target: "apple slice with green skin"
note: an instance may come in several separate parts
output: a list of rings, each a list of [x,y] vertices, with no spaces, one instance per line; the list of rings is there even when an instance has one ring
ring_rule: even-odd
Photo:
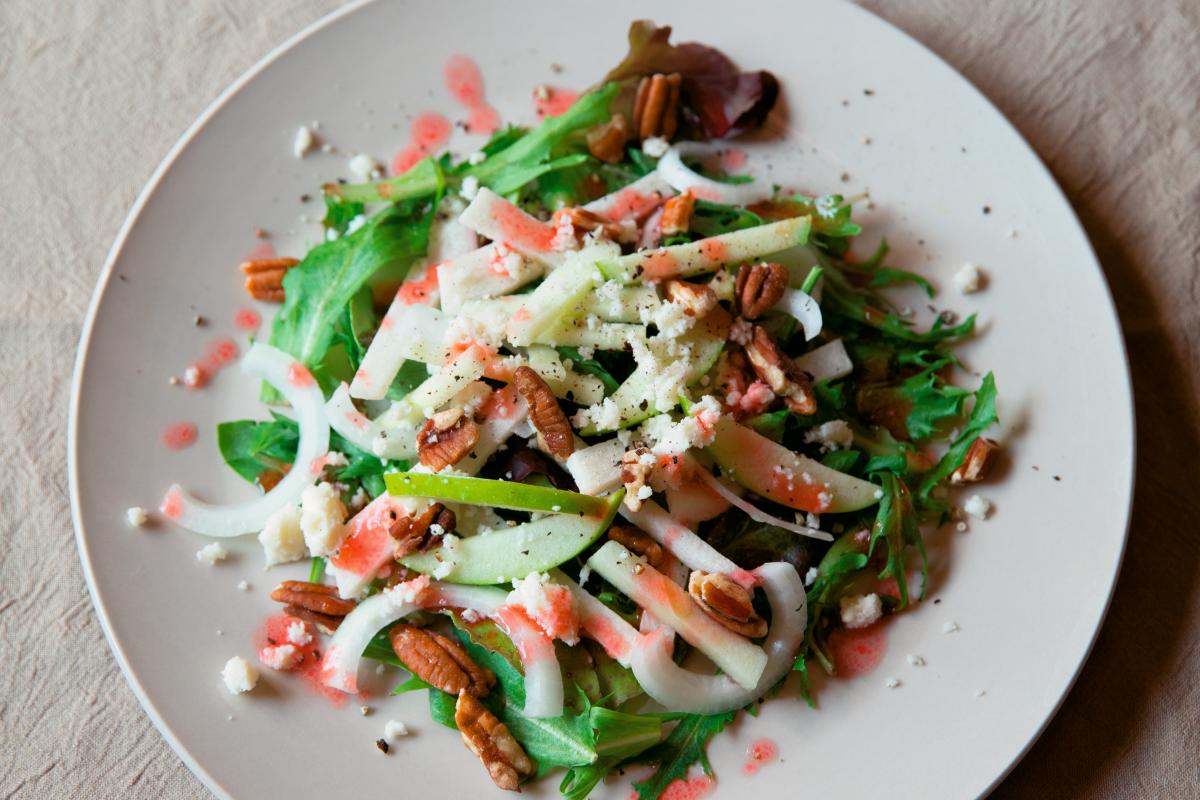
[[[706,655],[742,688],[755,688],[768,659],[765,652],[746,638],[726,628],[710,616],[696,604],[685,590],[665,575],[646,564],[643,558],[635,556],[617,542],[609,541],[587,560],[588,566],[636,603],[651,612],[655,618],[674,630],[690,644]]]
[[[459,539],[452,547],[442,546],[426,552],[414,554],[400,560],[405,567],[424,573],[431,573],[451,567],[442,578],[453,583],[481,585],[502,583],[525,578],[531,573],[545,571],[559,565],[583,551],[606,531],[618,510],[624,493],[622,489],[603,499],[606,509],[602,516],[558,514],[494,532]]]
[[[650,282],[714,272],[724,265],[740,263],[807,243],[811,227],[811,219],[805,216],[792,218],[702,239],[688,243],[638,252],[602,262],[598,265],[606,278],[626,283],[637,281]]]
[[[608,513],[609,503],[607,499],[548,487],[509,481],[471,477],[410,472],[387,473],[384,480],[391,495],[428,498],[435,500],[506,509],[602,517]]]
[[[736,423],[731,417],[725,416],[717,422],[715,439],[707,450],[725,473],[739,484],[763,497],[789,507],[814,513],[839,513],[859,510],[878,502],[881,489],[876,485],[832,469],[783,447],[749,428]]]

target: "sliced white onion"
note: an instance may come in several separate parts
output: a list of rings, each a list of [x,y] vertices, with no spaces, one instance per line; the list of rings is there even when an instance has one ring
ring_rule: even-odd
[[[297,502],[303,490],[316,481],[320,474],[318,459],[328,451],[329,427],[326,421],[323,395],[311,373],[290,355],[263,343],[255,343],[241,361],[241,371],[267,381],[284,396],[294,411],[299,429],[299,441],[294,466],[277,485],[261,496],[244,503],[220,506],[198,500],[176,483],[169,488],[161,509],[165,516],[190,531],[214,537],[230,537],[260,531],[270,516],[288,504]]]
[[[499,588],[487,586],[473,586],[435,582],[430,584],[430,592],[422,593],[421,600],[422,607],[428,609],[456,608],[471,611],[483,617],[493,617],[505,603],[508,593]]]
[[[616,191],[585,204],[583,208],[614,222],[640,219],[661,206],[662,202],[676,193],[671,186],[656,170]]]
[[[661,239],[661,221],[664,214],[664,209],[660,207],[649,216],[644,224],[638,243],[638,249],[650,249],[658,247]]]
[[[479,426],[479,438],[469,454],[454,467],[458,470],[470,476],[479,472],[487,461],[509,438],[517,426],[527,419],[528,407],[525,401],[517,393],[515,388],[511,384],[495,391],[489,400],[481,407],[480,412],[485,414],[485,419]]]
[[[382,399],[405,360],[413,360],[428,364],[442,364],[445,358],[444,340],[449,320],[437,309],[421,303],[407,304],[398,292],[366,352],[349,390],[351,396],[362,399]]]
[[[730,503],[698,480],[685,480],[676,485],[667,485],[665,492],[668,512],[680,522],[690,527],[699,522],[713,519],[730,508]]]
[[[554,226],[528,214],[520,208],[484,186],[459,217],[459,222],[483,236],[496,242],[500,242],[528,258],[553,266],[561,265],[565,256],[553,247],[556,231]]]
[[[833,538],[831,534],[776,517],[762,510],[746,501],[724,485],[722,481],[708,472],[705,468],[699,465],[695,465],[695,473],[713,490],[745,513],[752,519],[763,524],[767,524],[818,540],[831,542]]]
[[[774,308],[790,315],[800,323],[804,331],[806,341],[812,340],[820,333],[823,323],[822,313],[818,302],[810,295],[800,290],[788,288]]]
[[[549,718],[561,716],[563,712],[564,691],[561,671],[554,648],[553,641],[532,621],[520,606],[504,605],[496,611],[494,618],[516,647],[523,666],[526,698],[522,713],[528,718]]]
[[[426,261],[432,265],[456,258],[478,249],[479,243],[477,234],[457,220],[465,206],[464,202],[455,196],[448,196],[442,200],[441,214],[436,215],[430,229]]]
[[[811,375],[814,381],[834,380],[850,375],[853,371],[854,366],[845,348],[843,341],[839,338],[817,348],[794,359],[797,366]]]
[[[352,694],[358,692],[358,674],[363,652],[374,636],[385,627],[420,608],[416,601],[421,589],[430,585],[427,576],[422,577],[386,590],[361,602],[343,620],[332,637],[321,662],[320,679],[327,686]]]
[[[481,298],[501,297],[541,277],[545,272],[545,263],[523,258],[520,254],[494,244],[490,244],[438,265],[439,292],[443,311],[450,314],[458,314],[465,303],[472,299]]]
[[[638,511],[632,511],[622,503],[620,510],[621,516],[634,525],[646,532],[690,569],[722,573],[731,576],[740,583],[752,582],[749,572],[739,567],[691,530],[677,521],[653,500],[646,500]]]
[[[747,183],[730,184],[717,181],[701,175],[685,165],[682,157],[692,155],[700,156],[712,153],[710,146],[696,142],[682,142],[673,145],[659,161],[657,167],[658,174],[677,191],[682,192],[690,190],[699,198],[732,205],[748,205],[770,197],[771,189],[760,180]]]
[[[363,451],[388,459],[405,459],[414,457],[417,452],[414,437],[400,436],[398,431],[385,431],[377,422],[369,418],[355,407],[351,399],[347,384],[343,382],[334,392],[325,406],[326,416],[330,427],[344,438]]]
[[[347,599],[358,598],[384,565],[394,560],[394,540],[389,532],[397,518],[416,515],[428,505],[429,500],[395,496],[385,492],[374,499],[347,522],[348,532],[339,549],[328,561],[326,573],[335,580],[339,595]]]
[[[642,688],[656,701],[670,711],[704,714],[715,714],[745,706],[763,696],[791,671],[795,657],[802,643],[807,622],[806,597],[802,580],[790,564],[779,562],[763,564],[755,572],[771,604],[772,622],[764,647],[767,663],[755,687],[746,690],[724,675],[702,675],[680,667],[674,662],[659,633],[651,634],[633,651],[631,662],[634,674]]]
[[[580,493],[591,495],[598,495],[614,490],[621,485],[620,466],[626,448],[618,439],[614,438],[594,445],[575,450],[565,461],[565,467],[575,482]]]
[[[630,655],[639,642],[639,632],[618,614],[559,570],[554,570],[551,574],[555,581],[569,588],[573,596],[582,633],[600,644],[607,654],[619,663],[626,667],[630,666]]]

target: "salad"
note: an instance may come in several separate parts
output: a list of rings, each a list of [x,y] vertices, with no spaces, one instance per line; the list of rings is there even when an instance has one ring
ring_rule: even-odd
[[[789,680],[815,709],[810,674],[841,670],[832,642],[844,631],[869,629],[923,599],[927,582],[922,527],[954,518],[948,487],[982,479],[998,445],[984,435],[996,421],[996,387],[989,373],[972,389],[951,382],[966,375],[951,348],[973,335],[973,316],[959,322],[947,311],[926,327],[888,299],[885,289],[907,283],[935,296],[926,278],[888,264],[883,241],[869,257],[853,257],[855,198],[807,194],[747,177],[730,139],[762,127],[778,96],[778,81],[768,72],[742,72],[713,47],[669,43],[670,28],[635,22],[626,58],[591,89],[530,127],[501,127],[472,155],[420,151],[392,177],[324,186],[324,240],[299,259],[262,257],[241,265],[252,297],[278,306],[269,333],[251,344],[239,366],[260,379],[270,419],[224,422],[216,433],[225,463],[260,490],[252,501],[213,506],[173,484],[159,507],[167,520],[215,540],[256,534],[269,566],[306,560],[310,573],[280,582],[270,596],[283,605],[256,657],[268,669],[307,675],[332,692],[355,695],[367,660],[406,671],[392,693],[426,692],[431,719],[457,731],[499,788],[511,790],[560,768],[562,796],[583,799],[609,774],[642,764],[636,797],[658,798],[697,765],[712,782],[705,746],[742,711],[752,713]],[[259,668],[236,656],[223,672],[231,692],[253,690]],[[473,122],[489,110],[460,64],[456,86],[474,99]],[[377,746],[386,753],[406,726],[392,721]],[[211,563],[225,553],[218,541],[199,553]]]

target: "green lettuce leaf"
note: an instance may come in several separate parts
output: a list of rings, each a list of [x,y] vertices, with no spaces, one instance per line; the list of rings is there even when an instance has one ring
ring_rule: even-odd
[[[681,778],[686,779],[689,768],[698,762],[706,775],[712,776],[713,772],[706,753],[706,747],[712,736],[725,728],[735,717],[736,711],[713,715],[687,715],[682,718],[664,741],[644,752],[637,760],[643,763],[656,764],[657,770],[647,779],[633,784],[639,800],[657,800],[672,782]]]

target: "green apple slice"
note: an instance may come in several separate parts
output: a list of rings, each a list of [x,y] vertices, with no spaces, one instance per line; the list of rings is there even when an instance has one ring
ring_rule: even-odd
[[[385,475],[386,486],[392,495],[419,497],[441,501],[515,510],[579,515],[602,518],[608,511],[608,500],[574,492],[517,482],[473,477],[412,472],[397,472]]]
[[[613,243],[597,243],[569,255],[563,265],[553,270],[533,292],[524,296],[520,306],[507,321],[505,329],[508,340],[514,345],[525,346],[538,342],[542,335],[554,329],[568,316],[580,314],[582,302],[601,281],[601,277],[595,265],[597,261],[619,251]]]
[[[800,455],[725,416],[717,422],[715,438],[707,450],[726,474],[742,486],[765,498],[792,508],[815,513],[840,513],[858,510],[874,504],[880,497],[880,488],[874,484],[832,469]]]
[[[426,552],[414,554],[401,559],[403,565],[418,572],[435,573],[442,579],[457,583],[480,585],[497,584],[525,578],[531,573],[549,570],[576,556],[600,537],[612,522],[625,492],[622,488],[603,500],[607,507],[603,517],[558,514],[513,527],[460,539],[449,547],[445,545]]]
[[[684,244],[642,251],[601,262],[600,269],[606,278],[627,283],[638,281],[659,281],[673,278],[688,277],[717,271],[722,265],[739,263],[788,249],[807,242],[811,226],[810,217],[802,216],[719,235]]]
[[[637,604],[651,612],[655,618],[677,632],[683,639],[706,655],[731,678],[743,688],[755,688],[768,660],[765,651],[744,637],[726,628],[702,610],[682,587],[616,542],[610,540],[588,559],[588,566]]]

